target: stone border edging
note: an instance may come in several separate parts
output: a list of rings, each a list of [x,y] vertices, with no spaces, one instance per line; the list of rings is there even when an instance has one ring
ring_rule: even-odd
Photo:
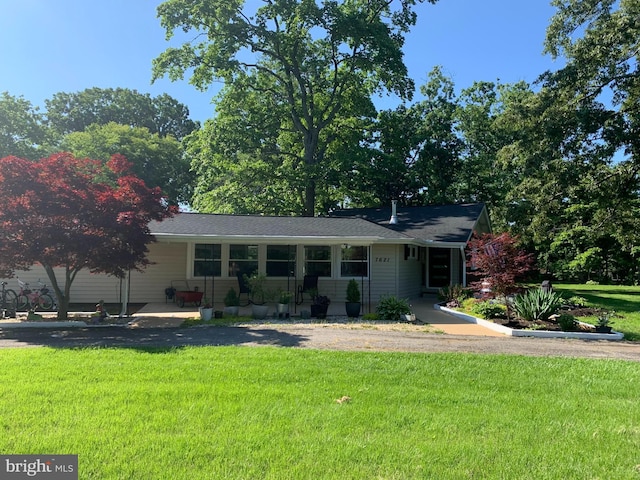
[[[590,340],[603,340],[618,341],[624,339],[624,334],[613,331],[609,334],[599,333],[575,332],[566,332],[542,330],[524,330],[514,329],[483,319],[479,318],[436,304],[435,303],[434,308],[471,323],[477,324],[489,329],[509,336],[520,337],[559,338],[568,338]]]

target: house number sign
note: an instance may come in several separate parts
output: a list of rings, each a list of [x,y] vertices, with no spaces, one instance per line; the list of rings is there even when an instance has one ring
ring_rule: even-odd
[[[375,257],[375,262],[378,263],[386,263],[390,262],[390,257]]]

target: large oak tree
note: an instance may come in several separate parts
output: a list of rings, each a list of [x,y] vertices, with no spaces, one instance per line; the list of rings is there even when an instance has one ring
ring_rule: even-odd
[[[315,215],[318,184],[332,174],[326,168],[334,144],[339,141],[341,130],[337,125],[349,125],[352,117],[365,114],[370,110],[372,93],[389,91],[403,98],[410,98],[414,88],[403,61],[404,35],[415,22],[416,16],[413,7],[425,0],[358,0],[317,2],[313,0],[263,0],[257,9],[251,10],[244,0],[169,0],[159,6],[158,13],[169,39],[179,29],[193,37],[180,47],[171,47],[154,60],[154,79],[167,74],[172,80],[182,79],[186,73],[191,73],[190,82],[204,91],[214,80],[223,80],[231,92],[246,89],[254,90],[278,106],[273,113],[280,122],[278,128],[288,136],[287,142],[281,142],[286,150],[280,158],[291,161],[304,192],[303,214]]]

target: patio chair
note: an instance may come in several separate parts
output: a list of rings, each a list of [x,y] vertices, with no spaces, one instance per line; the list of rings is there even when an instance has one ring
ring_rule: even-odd
[[[304,300],[303,296],[306,292],[308,294],[316,292],[317,294],[318,286],[318,275],[305,275],[303,279],[303,284],[298,286],[296,297],[296,304],[298,305],[302,304]]]
[[[244,277],[242,273],[238,273],[237,276],[239,287],[239,293],[238,297],[241,306],[248,306],[251,302],[250,296],[251,292],[249,286]],[[241,302],[242,294],[247,294],[247,304],[242,304]]]

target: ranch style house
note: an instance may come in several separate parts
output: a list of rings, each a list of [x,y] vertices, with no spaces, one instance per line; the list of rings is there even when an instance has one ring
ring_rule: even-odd
[[[152,222],[149,227],[155,239],[149,246],[148,258],[153,263],[143,272],[132,272],[125,280],[81,270],[72,286],[71,301],[75,303],[121,302],[125,295],[131,303],[166,302],[168,288],[198,290],[216,303],[220,303],[231,286],[239,292],[242,275],[257,271],[266,274],[268,289],[289,291],[295,296],[307,276],[317,283],[318,294],[328,296],[332,302],[345,302],[347,281],[354,278],[358,281],[364,301],[376,303],[383,295],[395,295],[402,298],[413,298],[451,284],[466,284],[465,247],[474,232],[483,233],[492,231],[486,206],[482,203],[416,207],[396,207],[395,201],[391,207],[383,208],[344,209],[323,217],[306,217],[181,213],[162,222]],[[49,283],[42,267],[35,266],[28,272],[16,272],[19,278],[35,286],[38,279]],[[8,279],[11,286],[15,279]]]

